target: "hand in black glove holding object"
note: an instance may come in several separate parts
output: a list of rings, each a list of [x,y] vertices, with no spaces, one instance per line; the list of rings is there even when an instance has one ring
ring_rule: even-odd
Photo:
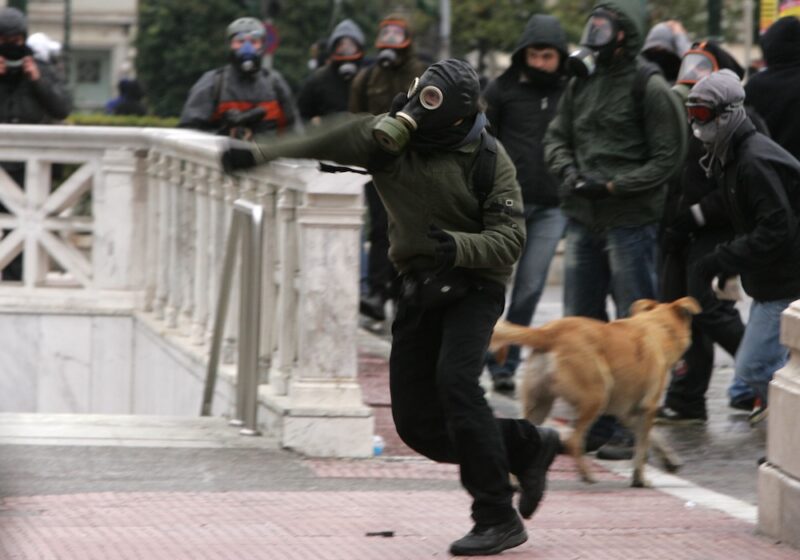
[[[449,234],[432,224],[430,224],[427,236],[437,242],[435,249],[435,271],[437,275],[444,273],[454,267],[457,253],[457,246],[454,238]]]
[[[580,177],[580,176],[576,168],[573,165],[569,165],[564,168],[561,174],[562,180],[559,191],[560,198],[565,198],[572,193]]]
[[[254,153],[254,147],[252,143],[234,139],[229,139],[221,155],[221,164],[225,173],[231,173],[237,170],[250,168],[258,165]]]
[[[712,252],[704,256],[697,260],[694,269],[695,274],[701,279],[704,285],[709,287],[714,277],[717,277],[718,285],[720,290],[724,290],[724,285],[728,279],[736,275],[736,272],[731,270],[724,266],[716,252]]]
[[[611,194],[607,186],[608,182],[590,173],[582,173],[577,182],[573,190],[574,194],[590,200],[598,200],[609,197]]]
[[[395,117],[397,112],[405,106],[408,102],[408,96],[404,91],[395,95],[393,99],[391,104],[391,108],[389,114],[390,117]]]

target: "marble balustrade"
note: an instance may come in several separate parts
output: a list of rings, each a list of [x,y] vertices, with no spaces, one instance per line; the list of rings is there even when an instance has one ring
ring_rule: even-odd
[[[40,314],[131,317],[142,325],[124,328],[128,334],[146,324],[148,341],[162,340],[184,355],[180,360],[201,372],[207,357],[233,200],[242,197],[265,207],[265,223],[260,358],[260,412],[266,431],[279,434],[285,445],[315,455],[369,455],[373,420],[356,381],[356,353],[359,235],[362,212],[362,175],[319,173],[315,161],[285,160],[231,178],[218,165],[221,138],[185,130],[94,127],[1,125],[0,130],[0,160],[25,163],[25,185],[17,185],[9,175],[0,172],[0,198],[9,214],[0,214],[0,264],[5,265],[24,251],[22,279],[0,278],[0,314]],[[222,359],[233,373],[221,382],[234,383],[238,316],[238,281],[234,281]],[[140,349],[121,354],[133,360],[125,375],[136,378],[138,370],[157,386],[153,362]],[[139,389],[133,388],[114,411],[124,413],[152,410],[135,404]],[[73,173],[55,189],[51,169],[67,164]],[[98,356],[113,355],[117,370],[120,358],[104,346],[104,351],[90,350],[97,370],[106,367]],[[73,412],[92,412],[109,406],[93,406],[89,397],[77,400]],[[201,395],[198,389],[196,397],[181,397],[184,414]],[[169,402],[162,402],[155,409],[169,412]],[[177,388],[181,380],[173,376],[169,384]],[[103,371],[91,375],[111,376],[115,373]]]

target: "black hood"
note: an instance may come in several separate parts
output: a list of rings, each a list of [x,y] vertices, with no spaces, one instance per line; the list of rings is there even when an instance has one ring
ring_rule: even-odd
[[[697,48],[708,52],[716,58],[720,70],[724,69],[728,69],[734,72],[742,80],[744,76],[744,70],[742,67],[730,53],[713,40],[709,40],[698,44],[692,48]]]
[[[530,18],[518,42],[512,57],[512,66],[519,66],[524,63],[524,49],[529,46],[536,45],[543,45],[553,47],[558,50],[561,55],[562,68],[568,54],[567,37],[558,19],[548,15],[536,14]]]
[[[788,16],[780,19],[771,25],[760,39],[760,43],[767,66],[800,62],[800,19],[793,16]]]

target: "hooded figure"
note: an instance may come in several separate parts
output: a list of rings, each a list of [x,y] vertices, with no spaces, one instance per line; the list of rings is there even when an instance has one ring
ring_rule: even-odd
[[[765,119],[772,138],[796,157],[800,159],[800,19],[789,15],[774,22],[761,38],[761,46],[767,68],[751,77],[745,88],[747,103],[751,106]]]
[[[492,130],[508,151],[517,169],[517,178],[522,188],[528,241],[516,271],[506,320],[516,324],[530,325],[544,287],[552,258],[564,231],[566,220],[559,207],[558,179],[550,173],[544,161],[543,139],[548,126],[554,116],[566,83],[564,72],[567,55],[567,42],[565,33],[556,17],[538,14],[531,17],[522,33],[512,57],[512,64],[500,77],[490,83],[484,94],[487,104],[487,114]],[[514,375],[520,360],[519,346],[511,348],[504,364],[499,364],[491,357],[488,364],[495,391],[512,392],[515,386]]]
[[[737,235],[733,240],[719,245],[698,259],[694,272],[707,286],[715,276],[721,289],[728,278],[739,274],[745,290],[753,299],[750,315],[735,361],[735,378],[749,385],[755,394],[756,404],[749,418],[752,424],[764,418],[767,402],[767,386],[774,372],[785,364],[789,353],[780,343],[780,314],[800,293],[800,162],[769,138],[757,132],[742,108],[745,93],[737,76],[728,70],[721,70],[703,78],[691,89],[686,111],[694,128],[699,126],[709,151],[709,170],[719,187],[691,208],[689,215],[693,227],[712,227],[720,223],[731,224]]]
[[[373,176],[374,184],[389,213],[390,256],[404,279],[393,328],[390,374],[392,413],[400,437],[412,448],[435,461],[459,464],[462,484],[472,497],[473,530],[451,544],[452,555],[495,554],[526,542],[528,536],[519,516],[530,517],[543,497],[547,471],[561,445],[556,432],[518,419],[495,419],[479,382],[492,329],[504,308],[506,283],[525,242],[522,199],[512,162],[499,142],[488,186],[475,184],[476,158],[484,158],[479,138],[463,143],[479,123],[478,100],[479,85],[476,73],[463,61],[449,59],[433,64],[406,96],[400,95],[391,115],[358,115],[314,129],[305,137],[261,141],[254,144],[230,141],[221,161],[226,170],[250,167],[279,157],[316,158],[364,168]],[[376,134],[381,123],[413,128],[409,144],[396,155],[389,154]],[[519,514],[515,511],[509,473],[516,474],[520,482]],[[347,300],[356,288],[333,283],[330,288]],[[435,138],[436,149],[418,149],[415,140],[421,132],[429,142]]]
[[[306,121],[331,114],[347,111],[352,80],[358,71],[363,59],[364,36],[359,26],[353,20],[345,19],[337,25],[327,42],[326,50],[329,54],[326,64],[313,72],[302,86],[298,95],[298,107],[301,117]]]
[[[648,60],[658,65],[669,83],[674,83],[678,75],[681,59],[690,46],[690,42],[685,32],[676,32],[675,26],[667,22],[661,22],[652,27],[647,36],[641,54]]]

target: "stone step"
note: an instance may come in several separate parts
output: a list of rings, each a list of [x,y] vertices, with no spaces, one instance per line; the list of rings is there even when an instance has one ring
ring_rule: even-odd
[[[279,444],[276,438],[270,435],[254,436],[239,435],[239,429],[228,425],[227,419],[219,417],[196,417],[129,415],[13,413],[0,413],[0,445],[106,446],[117,447],[160,447],[209,448],[255,448],[278,449]]]

